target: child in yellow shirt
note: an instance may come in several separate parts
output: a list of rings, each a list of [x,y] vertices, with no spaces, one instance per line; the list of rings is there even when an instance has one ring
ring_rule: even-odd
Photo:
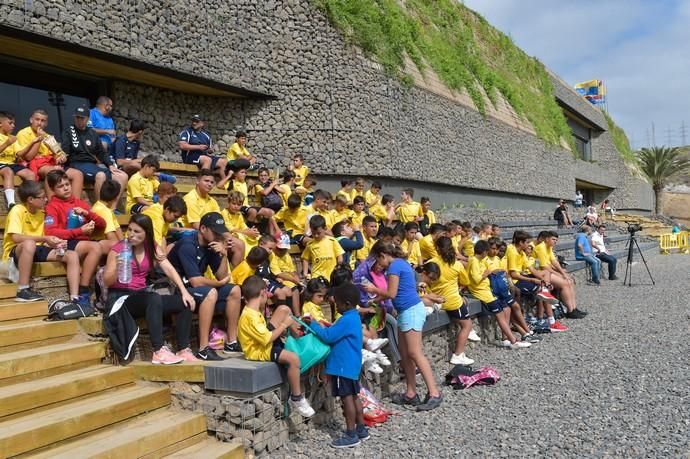
[[[341,188],[336,195],[336,199],[339,197],[343,197],[346,205],[351,205],[354,199],[357,195],[356,191],[354,188],[354,182],[344,178],[341,182]]]
[[[295,181],[294,183],[296,187],[302,187],[309,188],[305,186],[305,180],[309,174],[309,168],[304,163],[304,158],[302,154],[295,154],[292,159],[292,164],[290,165],[290,169],[295,175]],[[309,192],[312,190],[308,190]]]
[[[307,222],[308,209],[302,205],[302,201],[299,195],[293,193],[288,199],[287,207],[284,207],[276,216],[276,220],[282,222],[286,233],[290,236],[291,240],[298,244],[302,244],[304,238],[304,234]]]
[[[429,228],[429,233],[421,239],[419,240],[419,244],[422,260],[428,260],[438,256],[435,246],[436,240],[442,236],[446,235],[446,229],[444,225],[436,223]]]
[[[238,337],[246,360],[263,361],[272,361],[287,367],[287,377],[291,394],[288,401],[290,408],[304,417],[310,417],[314,415],[314,411],[302,394],[300,382],[300,361],[299,356],[284,349],[281,337],[294,323],[291,317],[291,310],[285,305],[278,306],[272,313],[270,323],[266,323],[265,310],[268,299],[268,293],[264,280],[257,276],[250,276],[242,285],[242,295],[246,302],[238,323]]]
[[[91,239],[99,242],[104,254],[107,254],[113,246],[124,238],[120,225],[114,212],[112,209],[113,203],[119,196],[121,187],[119,183],[111,179],[107,179],[100,188],[100,199],[93,204],[92,210],[106,221],[106,227],[102,230],[97,230],[92,234]]]
[[[402,240],[401,248],[405,255],[405,259],[415,268],[420,267],[424,262],[419,245],[419,241],[416,238],[420,226],[414,222],[409,222],[404,225],[405,234],[403,242]]]
[[[333,216],[334,220],[334,224],[340,222],[344,220],[349,220],[353,217],[353,212],[347,207],[348,203],[346,199],[342,194],[338,194],[334,201],[334,208],[331,212]]]
[[[226,158],[228,162],[229,167],[233,161],[240,160],[244,160],[249,161],[250,165],[254,165],[257,159],[247,150],[246,145],[248,139],[246,132],[242,131],[238,131],[236,134],[236,139],[235,141],[226,152]]]
[[[324,315],[322,307],[324,304],[328,304],[327,300],[327,294],[329,285],[326,279],[319,277],[310,280],[307,284],[305,291],[305,298],[306,300],[302,306],[302,316],[307,317],[322,324],[323,325],[328,326],[340,316],[337,316],[329,322]]]
[[[361,196],[356,196],[353,202],[351,217],[350,218],[353,224],[361,228],[364,219],[367,215],[365,211],[365,199]]]
[[[381,203],[382,196],[380,194],[382,187],[381,182],[374,181],[371,185],[370,189],[365,192],[364,196],[366,203],[366,205],[370,208],[375,205]]]
[[[420,226],[420,231],[425,235],[427,234],[427,230],[431,225],[436,223],[436,217],[434,213],[431,209],[431,202],[430,198],[426,197],[422,197],[420,200],[420,204],[422,212],[422,220],[419,222]]]
[[[320,215],[313,215],[309,222],[312,240],[306,246],[302,254],[302,270],[304,278],[316,277],[323,276],[326,280],[330,278],[332,272],[336,266],[343,263],[343,256],[344,252],[338,241],[334,238],[326,234],[326,223],[324,218]]]
[[[423,220],[423,215],[422,208],[419,202],[413,201],[414,191],[412,188],[408,188],[401,191],[401,203],[398,204],[397,211],[398,220],[405,224],[410,221],[419,222]]]
[[[36,176],[31,170],[17,163],[17,147],[16,138],[12,133],[15,128],[15,119],[14,115],[8,112],[0,111],[0,175],[3,180],[3,186],[7,204],[10,209],[15,203],[14,175],[16,175],[24,180],[35,180]]]
[[[153,199],[156,192],[160,184],[155,175],[160,168],[159,160],[153,155],[148,155],[142,159],[141,165],[141,169],[129,178],[127,185],[127,195],[126,212],[133,214],[140,213],[145,210],[150,206],[154,204]]]

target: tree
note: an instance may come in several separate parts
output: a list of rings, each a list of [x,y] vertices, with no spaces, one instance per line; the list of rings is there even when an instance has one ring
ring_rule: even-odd
[[[652,186],[655,196],[655,213],[660,215],[661,209],[661,192],[671,177],[677,174],[685,172],[690,168],[690,159],[683,157],[681,153],[677,147],[663,147],[642,148],[637,154],[637,161],[642,172],[646,175],[649,182]]]

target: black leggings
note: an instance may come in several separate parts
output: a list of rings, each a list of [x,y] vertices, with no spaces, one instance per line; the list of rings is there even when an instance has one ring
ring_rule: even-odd
[[[134,319],[145,317],[148,327],[151,342],[154,352],[158,351],[163,345],[163,318],[177,313],[176,326],[176,334],[178,351],[189,347],[189,343],[192,321],[192,311],[185,306],[180,295],[163,295],[153,292],[131,292],[123,304]]]

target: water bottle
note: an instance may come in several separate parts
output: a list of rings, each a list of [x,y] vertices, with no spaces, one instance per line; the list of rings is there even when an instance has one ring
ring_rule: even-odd
[[[126,238],[123,243],[123,247],[122,250],[118,256],[118,282],[121,284],[129,284],[132,279],[132,269],[131,265],[132,257],[132,252],[131,245]]]
[[[362,287],[365,287],[372,284],[367,278],[362,278],[361,283]],[[378,296],[374,293],[371,293],[367,292],[368,297],[371,299],[377,298],[375,297]]]
[[[70,209],[69,214],[68,212],[67,227],[69,229],[74,229],[79,228],[84,224],[84,220],[82,216],[77,215],[74,209]]]

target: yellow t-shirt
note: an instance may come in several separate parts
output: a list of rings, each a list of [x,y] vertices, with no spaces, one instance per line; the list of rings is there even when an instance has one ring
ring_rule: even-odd
[[[31,143],[37,136],[29,125],[18,132],[16,136],[17,140],[14,145],[15,149],[15,152],[23,149],[30,145]],[[36,156],[51,156],[52,153],[45,143],[41,142]]]
[[[181,218],[184,226],[188,228],[192,227],[192,223],[199,223],[202,216],[209,212],[220,212],[219,206],[216,200],[208,194],[206,198],[200,197],[196,189],[196,188],[186,194],[183,198],[187,207],[187,214]]]
[[[323,313],[322,307],[310,301],[308,301],[303,304],[302,309],[302,315],[304,316],[309,315],[313,320],[320,321],[327,321]],[[336,317],[332,320],[334,321],[338,319],[342,316],[340,313],[336,312]]]
[[[423,217],[423,213],[421,205],[419,202],[412,201],[408,203],[401,203],[397,211],[398,219],[403,223],[414,221],[418,217]]]
[[[226,208],[221,211],[221,214],[229,231],[234,233],[238,233],[249,228],[246,223],[242,214],[238,212],[238,213],[233,214]]]
[[[530,268],[535,268],[537,260],[537,259],[531,256],[525,256],[526,262],[526,264],[523,268],[522,274],[526,275],[530,275],[531,273],[529,269]]]
[[[0,164],[15,164],[17,159],[16,154],[18,142],[16,141],[9,145],[3,150],[0,153]],[[9,136],[4,134],[0,133],[0,145],[4,144],[8,139]]]
[[[288,203],[287,202],[292,193],[292,190],[289,185],[285,184],[281,184],[283,185],[277,185],[274,189],[278,190],[279,189],[283,192],[278,192],[278,193],[281,198],[283,202],[283,207],[287,207]]]
[[[472,242],[471,238],[468,238],[463,244],[461,252],[465,257],[469,257],[474,256],[474,245]]]
[[[360,227],[363,223],[363,219],[368,215],[364,212],[360,212],[352,211],[351,216],[351,220],[354,225],[359,225]]]
[[[500,268],[504,270],[504,271],[508,271],[508,263],[507,258],[505,255],[504,257],[500,259]]]
[[[240,145],[239,143],[235,142],[231,146],[226,153],[226,157],[228,161],[231,161],[239,159],[245,159],[249,160],[252,156],[246,148],[246,147]]]
[[[331,210],[316,210],[311,206],[307,206],[309,207],[305,207],[307,214],[307,221],[311,215],[319,215],[323,217],[325,221],[326,227],[329,230],[331,230],[336,221],[334,214]]]
[[[376,205],[372,205],[369,209],[369,214],[375,218],[379,221],[385,221],[388,215],[388,213],[385,207],[380,204],[374,204]]]
[[[414,240],[410,242],[406,239],[401,242],[401,249],[406,253],[410,252],[406,260],[411,264],[415,266],[421,264],[422,258],[419,242],[420,241]]]
[[[429,225],[437,223],[436,217],[433,211],[432,210],[428,210],[425,214],[428,218],[429,222],[428,223]]]
[[[20,234],[28,236],[34,236],[39,237],[44,235],[43,229],[44,229],[45,212],[41,209],[32,215],[23,204],[16,204],[9,212],[6,218],[6,224],[3,239],[3,260],[8,259],[11,251],[16,245],[11,236],[13,234]]]
[[[276,219],[283,222],[286,231],[290,232],[294,235],[300,234],[304,234],[307,218],[307,208],[303,206],[296,209],[290,209],[286,207],[282,208],[276,215]]]
[[[238,339],[242,348],[244,355],[247,360],[262,361],[270,361],[270,354],[272,346],[272,332],[268,330],[266,319],[260,311],[245,306],[238,321]]]
[[[382,196],[379,194],[374,194],[371,190],[367,190],[364,194],[365,201],[367,205],[367,206],[371,207],[375,205],[375,204],[379,204],[381,201]]]
[[[99,232],[94,232],[91,238],[92,240],[99,241],[106,238],[106,234],[117,231],[121,227],[114,212],[106,204],[99,200],[95,202],[92,207],[92,211],[104,219],[106,223],[105,229]],[[155,235],[155,228],[154,230],[154,237]]]
[[[352,203],[354,199],[357,195],[357,191],[354,189],[349,190],[351,191],[347,191],[343,189],[341,189],[337,192],[336,197],[341,196],[347,200],[348,204],[352,204]]]
[[[529,271],[529,263],[526,254],[518,251],[514,244],[509,244],[507,247],[505,257],[507,260],[507,266],[509,273],[514,272],[522,273],[526,270]],[[518,281],[514,278],[513,281],[515,283]]]
[[[434,241],[431,235],[427,235],[422,238],[419,242],[419,247],[421,252],[421,256],[425,261],[438,256]]]
[[[232,278],[235,284],[240,285],[249,277],[255,274],[255,269],[250,266],[246,260],[244,260],[232,270]]]
[[[154,234],[154,239],[157,244],[161,244],[161,243],[168,233],[169,225],[164,219],[163,215],[164,209],[162,205],[156,202],[141,213],[150,217],[151,217]]]
[[[247,182],[240,182],[236,180],[231,180],[232,186],[232,190],[240,192],[244,197],[243,205],[247,206],[249,205],[248,196],[248,189]],[[230,182],[228,182],[228,188]]]
[[[160,183],[153,177],[148,178],[140,176],[140,172],[137,172],[129,178],[127,186],[127,193],[126,212],[129,214],[133,205],[137,204],[137,198],[142,198],[151,203],[153,202],[153,195],[157,190]]]
[[[464,301],[459,292],[460,286],[467,286],[469,283],[468,274],[464,267],[459,261],[455,261],[452,265],[447,263],[440,258],[433,258],[429,261],[436,263],[440,269],[440,274],[439,279],[430,286],[432,292],[444,297],[445,301],[441,307],[445,310],[457,310],[463,305]]]
[[[339,212],[335,209],[331,210],[331,214],[333,215],[334,222],[333,224],[340,222],[344,220],[348,220],[352,218],[353,212],[349,209],[345,208]]]
[[[491,257],[487,256],[485,259],[487,265],[489,269],[493,271],[502,269],[501,264],[501,260],[502,259],[497,256]]]
[[[490,303],[496,299],[492,293],[488,277],[482,279],[483,274],[487,268],[486,260],[480,260],[473,256],[469,258],[468,263],[469,289],[472,295],[484,303]]]
[[[302,165],[301,167],[293,169],[293,171],[295,175],[295,186],[303,186],[304,180],[308,175],[310,171],[308,167],[306,165]]]
[[[273,252],[269,256],[269,266],[272,273],[277,276],[279,274],[285,273],[296,274],[297,272],[294,262],[288,250],[282,257]],[[291,288],[295,286],[296,284],[290,281],[283,279],[279,280],[286,286]]]
[[[546,267],[551,266],[552,263],[556,258],[551,247],[547,246],[543,240],[541,243],[535,245],[533,249],[533,254],[539,262],[538,269],[543,269]]]
[[[308,243],[303,252],[301,258],[311,264],[311,271],[312,279],[322,275],[325,279],[330,280],[330,276],[337,264],[337,258],[343,255],[344,251],[338,241],[334,237],[326,236],[319,241],[314,239]]]
[[[363,237],[364,245],[362,249],[358,249],[355,253],[356,259],[362,261],[366,259],[369,255],[371,249],[378,239],[374,238],[369,238],[364,235]]]

